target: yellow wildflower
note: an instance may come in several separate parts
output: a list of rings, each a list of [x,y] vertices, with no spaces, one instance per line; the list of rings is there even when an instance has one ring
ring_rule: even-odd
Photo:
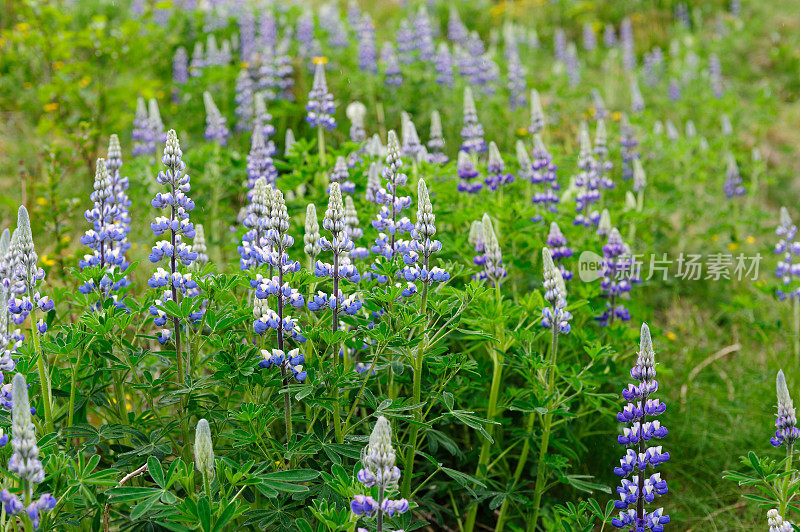
[[[58,61],[54,62],[52,66],[53,66],[54,70],[60,70],[62,67],[63,69],[64,63],[61,61]]]
[[[325,56],[317,56],[319,57],[314,57],[312,60],[313,64],[323,64],[323,65],[328,63],[328,58]]]
[[[47,112],[52,112],[58,109],[59,105],[57,102],[51,102],[44,105],[44,111]]]
[[[79,80],[79,87],[84,88],[90,84],[91,80],[90,76],[85,76]]]
[[[672,331],[666,333],[666,338],[672,341],[674,341],[677,337]]]
[[[47,199],[43,197],[37,197],[36,200],[37,205],[41,206],[45,206],[47,203]]]
[[[719,236],[717,235],[713,235],[712,237],[712,241],[714,242],[718,242],[719,240]]]
[[[755,243],[755,238],[752,236],[748,236],[747,239],[746,238],[748,244],[752,244]]]
[[[734,251],[739,248],[739,244],[735,242],[732,242],[728,244],[727,247],[730,251]]]

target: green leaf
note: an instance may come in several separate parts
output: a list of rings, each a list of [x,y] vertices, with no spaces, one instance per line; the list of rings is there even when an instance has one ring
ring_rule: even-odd
[[[164,472],[160,461],[154,456],[149,456],[147,463],[147,467],[148,471],[155,482],[164,489]]]
[[[157,488],[147,487],[118,487],[109,489],[105,493],[112,498],[115,503],[127,502],[142,499],[153,495],[157,493],[160,497],[161,490]]]
[[[132,510],[130,514],[130,519],[135,521],[150,510],[155,503],[160,499],[160,493],[158,493],[152,496],[151,496],[137,504]]]
[[[199,499],[197,507],[198,511],[198,516],[202,529],[206,532],[212,532],[211,517],[211,510],[210,505],[208,500],[204,496]]]

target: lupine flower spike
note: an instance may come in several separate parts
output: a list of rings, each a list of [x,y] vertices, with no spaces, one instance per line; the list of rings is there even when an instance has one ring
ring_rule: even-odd
[[[798,231],[797,226],[793,223],[790,215],[788,211],[785,207],[781,207],[780,212],[780,222],[775,232],[780,238],[774,248],[774,253],[781,257],[776,266],[775,275],[784,287],[788,287],[792,282],[793,278],[800,276],[800,263],[794,263],[794,257],[800,256],[800,241],[795,241]],[[776,296],[781,300],[800,297],[800,293],[797,288],[786,291],[779,287],[776,291]]]
[[[566,288],[562,272],[558,266],[554,263],[553,256],[549,248],[546,247],[542,249],[543,262],[543,285],[545,292],[545,300],[549,302],[551,306],[543,308],[542,317],[542,327],[553,329],[554,335],[558,333],[563,334],[568,334],[570,330],[569,322],[572,317],[570,313],[566,310]]]
[[[605,311],[597,319],[600,324],[605,326],[617,319],[624,321],[630,320],[630,314],[627,308],[618,302],[620,298],[627,298],[632,287],[632,283],[636,281],[638,273],[635,269],[635,264],[628,246],[623,241],[617,228],[612,228],[608,236],[608,241],[603,247],[603,258],[601,262],[601,272],[602,276],[601,285],[604,295],[608,300]]]
[[[206,120],[205,139],[210,142],[213,141],[224,147],[227,143],[227,138],[231,135],[226,125],[226,120],[221,114],[209,92],[205,90],[203,97],[206,113]]]
[[[618,442],[627,447],[627,452],[620,462],[620,466],[614,468],[614,473],[622,478],[621,485],[617,489],[620,499],[614,502],[621,514],[611,521],[616,528],[624,528],[632,532],[641,531],[663,532],[664,525],[671,520],[661,507],[648,513],[645,506],[668,492],[667,484],[658,473],[648,474],[648,468],[655,468],[670,459],[669,453],[664,451],[661,445],[649,445],[664,437],[669,433],[655,417],[667,410],[665,404],[651,397],[658,389],[658,383],[655,379],[656,374],[654,354],[649,328],[643,323],[641,330],[640,349],[635,366],[629,372],[636,384],[630,384],[622,392],[622,396],[629,403],[617,415],[617,420],[627,425],[618,437]]]
[[[505,171],[506,167],[498,148],[496,144],[492,141],[489,145],[489,156],[487,166],[487,176],[485,180],[486,185],[493,191],[496,191],[499,187],[514,182],[514,175]]]
[[[430,259],[433,253],[441,251],[442,243],[433,238],[436,232],[435,217],[427,187],[424,180],[420,179],[418,184],[417,211],[417,220],[411,235],[413,240],[408,253],[404,255],[403,259],[406,266],[403,271],[403,275],[406,281],[414,281],[418,279],[427,284],[446,281],[450,278],[449,273],[441,268],[430,266]],[[426,286],[424,293],[428,291]]]
[[[189,175],[185,174],[185,164],[182,160],[182,153],[175,130],[170,130],[167,135],[167,139],[162,162],[167,169],[160,172],[156,179],[158,184],[167,187],[167,191],[157,193],[151,203],[155,209],[168,209],[169,217],[159,215],[151,225],[152,231],[157,237],[167,233],[170,239],[158,241],[153,247],[149,259],[154,265],[166,258],[168,262],[168,270],[158,267],[148,282],[149,286],[157,290],[164,290],[162,296],[156,300],[149,310],[157,327],[164,327],[168,318],[162,307],[168,299],[179,303],[179,296],[188,297],[195,297],[199,295],[199,288],[191,273],[181,273],[181,265],[188,267],[197,260],[198,254],[183,238],[193,239],[195,235],[194,226],[188,216],[194,207],[194,203],[187,194],[191,189]],[[171,317],[174,331],[162,330],[158,340],[163,344],[170,340],[173,333],[176,350],[179,378],[183,379],[181,351],[181,323],[177,317]],[[189,316],[190,320],[197,321],[202,317],[202,310],[197,310]]]
[[[51,494],[42,494],[37,501],[32,500],[36,485],[44,481],[45,473],[39,455],[34,425],[31,418],[31,410],[26,380],[22,374],[18,373],[14,376],[12,384],[13,407],[12,412],[12,443],[13,453],[9,459],[8,470],[21,480],[23,493],[19,496],[11,493],[8,489],[3,489],[0,493],[0,500],[3,504],[3,508],[8,515],[16,515],[24,513],[31,522],[34,529],[39,529],[41,515],[55,508],[57,501]],[[30,501],[27,508],[22,501]]]
[[[573,256],[573,250],[567,245],[567,241],[556,222],[551,222],[550,229],[546,242],[551,254],[552,258],[560,270],[565,281],[571,280],[573,276],[572,272],[566,269],[563,263],[563,259],[568,258]]]
[[[428,152],[428,162],[436,164],[446,164],[450,158],[443,152],[445,146],[445,142],[443,136],[441,118],[437,109],[431,112],[430,132],[429,139],[427,143]]]
[[[386,158],[382,174],[386,184],[375,193],[376,201],[381,206],[376,219],[372,221],[372,225],[379,233],[371,252],[389,259],[395,256],[398,251],[403,251],[407,242],[399,240],[400,234],[409,232],[413,229],[413,225],[407,217],[400,217],[403,211],[411,206],[411,196],[400,196],[398,189],[406,185],[407,179],[406,174],[402,172],[403,161],[401,157],[400,146],[396,133],[392,130],[388,134],[388,142]]]
[[[475,154],[486,151],[487,147],[484,138],[484,130],[478,119],[475,103],[470,87],[464,88],[463,105],[463,126],[461,130],[462,144],[460,149],[468,154]]]
[[[794,443],[800,436],[800,430],[797,426],[797,420],[795,410],[792,399],[789,393],[783,370],[779,370],[776,380],[777,400],[777,418],[775,423],[776,429],[775,435],[769,440],[773,446],[779,447],[785,443],[790,454]]]
[[[792,532],[794,529],[789,521],[784,520],[777,509],[770,509],[767,514],[769,528],[769,532]]]
[[[502,264],[502,255],[497,237],[495,233],[491,219],[488,214],[484,214],[481,222],[482,228],[482,239],[484,251],[484,272],[481,277],[489,280],[492,286],[499,287],[500,281],[508,274]]]
[[[358,480],[367,488],[378,488],[378,499],[365,495],[355,495],[351,503],[351,511],[358,517],[374,517],[376,521],[376,532],[384,532],[384,515],[392,517],[396,514],[403,514],[409,510],[409,502],[405,499],[391,500],[387,496],[397,489],[401,473],[399,469],[395,464],[396,456],[392,441],[392,432],[390,422],[383,416],[379,416],[370,436],[368,445],[362,450],[361,461],[363,467],[357,474]]]
[[[480,174],[476,167],[474,162],[465,151],[459,151],[456,168],[459,179],[457,190],[461,192],[476,193],[480,191],[483,187],[483,183],[475,180]]]
[[[539,92],[535,89],[531,89],[530,106],[531,108],[530,113],[531,123],[528,130],[530,134],[535,134],[539,133],[544,129],[545,123],[545,118],[541,102]]]
[[[557,179],[557,166],[553,161],[552,156],[541,139],[540,135],[534,134],[534,142],[532,168],[530,180],[537,187],[531,199],[532,203],[537,207],[537,214],[532,217],[532,221],[537,222],[543,220],[542,212],[556,213],[560,199],[557,193],[560,189]]]

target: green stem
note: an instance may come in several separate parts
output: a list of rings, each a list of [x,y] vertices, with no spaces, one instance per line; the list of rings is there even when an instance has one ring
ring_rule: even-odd
[[[74,407],[76,395],[77,377],[78,368],[84,351],[81,349],[76,363],[72,366],[71,373],[71,382],[67,426],[70,427],[73,425],[74,413]]]
[[[498,353],[492,352],[493,374],[487,410],[487,420],[494,421],[497,402],[502,374],[502,369],[503,355]],[[488,474],[487,466],[490,459],[491,441],[484,439],[481,449],[478,465],[476,471],[476,477]],[[472,532],[474,528],[477,516],[478,504],[475,504],[470,507],[464,529],[465,532]],[[487,428],[487,432],[491,438],[494,432],[494,425],[490,424]]]
[[[333,387],[334,401],[334,412],[333,410],[335,436],[337,443],[343,444],[343,435],[340,410],[341,410],[340,397],[340,393],[338,384],[339,356],[339,343],[334,341],[333,348],[333,366],[335,383]],[[339,291],[339,256],[338,252],[334,252],[333,275],[333,292],[336,302],[332,311],[332,330],[335,335],[339,328],[338,312],[338,308],[341,304],[338,289]],[[320,153],[324,155],[324,148]]]
[[[422,421],[423,415],[421,401],[421,392],[422,370],[424,355],[427,339],[427,332],[423,338],[423,343],[418,346],[416,355],[413,366],[413,404],[420,405],[414,413],[416,422],[411,425],[409,435],[409,443],[405,463],[405,473],[401,493],[404,498],[409,498],[415,458],[418,435],[419,425]],[[428,283],[424,282],[422,292],[420,314],[426,316],[427,307]]]
[[[322,126],[318,126],[317,129],[319,155],[320,166],[324,169],[326,165],[326,146],[325,141],[324,130]]]
[[[30,315],[30,329],[35,353],[37,356],[37,367],[41,383],[44,409],[45,423],[46,430],[49,432],[54,432],[53,416],[51,403],[52,399],[50,380],[45,366],[44,355],[42,351],[36,327],[37,321],[36,309],[32,308]]]
[[[795,360],[800,360],[800,298],[796,297],[792,297],[793,313],[793,348]]]
[[[543,425],[543,432],[539,456],[534,494],[533,509],[533,515],[531,520],[528,524],[528,531],[531,532],[535,531],[539,515],[542,496],[546,486],[545,469],[545,459],[547,454],[549,443],[553,418],[552,411],[554,407],[552,400],[550,400],[547,414],[545,415]],[[547,396],[550,397],[554,391],[558,341],[558,324],[554,322],[552,329],[552,342],[550,366],[548,375]]]
[[[529,414],[526,429],[526,437],[513,477],[513,481],[511,491],[515,488],[520,479],[525,467],[530,449],[530,434],[533,428],[535,417],[534,413]],[[495,532],[500,532],[503,530],[509,506],[509,498],[507,497],[503,500],[495,529]]]

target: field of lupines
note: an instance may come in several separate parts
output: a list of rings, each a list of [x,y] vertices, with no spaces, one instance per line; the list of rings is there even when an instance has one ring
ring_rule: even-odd
[[[800,398],[800,242],[795,175],[800,171],[800,2],[459,1],[395,2],[0,0],[0,230],[0,403],[0,529],[5,530],[200,530],[395,531],[800,530],[800,475],[792,448],[800,437],[792,398]]]

